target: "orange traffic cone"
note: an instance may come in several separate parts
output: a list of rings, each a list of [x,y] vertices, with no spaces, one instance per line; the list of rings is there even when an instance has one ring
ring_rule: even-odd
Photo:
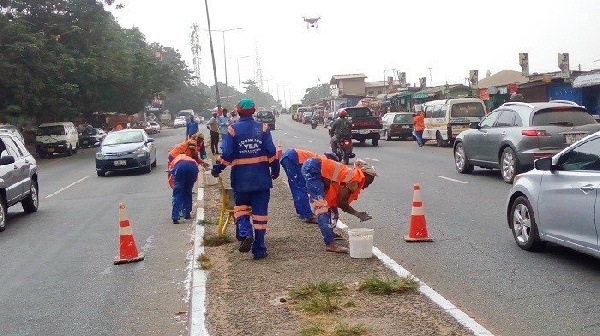
[[[419,184],[414,184],[414,189],[413,202],[408,236],[404,236],[405,241],[410,242],[416,242],[433,241],[433,238],[428,236],[426,225],[426,221],[424,213],[423,206],[420,193],[420,188]]]
[[[278,141],[277,144],[276,155],[277,159],[281,159],[282,155],[282,147],[280,141]]]
[[[119,203],[119,223],[120,247],[119,256],[113,261],[115,265],[117,264],[121,264],[140,261],[144,259],[144,254],[138,252],[133,236],[128,217],[126,212],[124,203]]]

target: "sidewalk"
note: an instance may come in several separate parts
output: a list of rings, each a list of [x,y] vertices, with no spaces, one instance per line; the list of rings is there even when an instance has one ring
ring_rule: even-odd
[[[391,295],[376,295],[356,290],[357,284],[362,280],[374,275],[381,277],[399,277],[396,273],[374,256],[370,259],[352,259],[349,255],[325,252],[318,225],[302,223],[296,216],[284,171],[274,183],[269,208],[269,226],[266,239],[269,255],[266,259],[254,261],[251,253],[241,253],[237,251],[238,243],[235,239],[235,227],[226,229],[235,242],[216,247],[204,247],[205,254],[209,257],[213,267],[207,272],[206,295],[206,322],[210,336],[299,335],[469,335],[477,334],[477,324],[469,330],[447,312],[456,308],[446,301],[446,311],[422,294],[423,290]],[[345,282],[349,287],[348,296],[354,304],[329,314],[310,314],[289,303],[290,290],[324,280]],[[206,219],[216,223],[220,207],[220,188],[218,184],[204,188],[204,210]],[[342,324],[352,327],[359,326],[363,333],[334,334],[333,329]],[[346,214],[341,214],[342,220],[346,220],[351,227],[361,226]],[[206,225],[205,237],[215,235],[216,225]],[[229,169],[222,174],[228,186]],[[347,246],[347,241],[337,241],[341,245]],[[465,314],[467,326],[472,321]],[[317,325],[322,332],[316,332]]]

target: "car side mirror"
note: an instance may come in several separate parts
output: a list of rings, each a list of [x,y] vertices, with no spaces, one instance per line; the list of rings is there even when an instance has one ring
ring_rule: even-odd
[[[540,158],[534,161],[534,168],[537,170],[546,171],[550,171],[554,168],[552,164],[552,157],[551,156],[547,157]]]
[[[153,138],[149,138],[145,141],[148,142],[146,143],[155,142],[155,139]]]
[[[480,129],[480,125],[479,122],[471,122],[469,126],[472,129]]]
[[[7,165],[11,164],[15,162],[15,158],[12,156],[8,155],[1,158],[0,159],[0,165]]]

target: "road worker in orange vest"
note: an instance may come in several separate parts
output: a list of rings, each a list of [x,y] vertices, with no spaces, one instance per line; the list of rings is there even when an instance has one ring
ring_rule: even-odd
[[[199,156],[197,149],[197,139],[193,138],[185,141],[177,145],[169,152],[167,166],[168,177],[169,185],[173,188],[173,181],[171,171],[173,167],[173,162],[176,157],[181,154],[185,154],[189,157],[193,159],[196,163],[206,168],[210,168],[210,165],[202,160]]]
[[[173,160],[171,166],[170,173],[173,182],[172,186],[173,190],[172,213],[172,218],[173,224],[179,224],[181,214],[183,214],[185,219],[191,219],[193,188],[198,176],[199,171],[196,160],[186,154],[178,154]]]
[[[306,186],[313,209],[328,252],[348,253],[348,248],[337,246],[334,241],[334,234],[333,230],[339,217],[338,208],[357,217],[362,221],[372,219],[368,212],[360,212],[351,207],[350,203],[357,199],[361,191],[369,186],[377,175],[373,167],[363,160],[357,159],[354,169],[333,160],[318,157],[308,159],[302,167],[302,173],[306,181]],[[330,209],[334,215],[332,220]]]

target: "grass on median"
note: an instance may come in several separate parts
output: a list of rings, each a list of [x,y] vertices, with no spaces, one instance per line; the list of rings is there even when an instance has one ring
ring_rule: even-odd
[[[217,223],[214,219],[210,219],[206,218],[206,219],[201,220],[197,223],[200,225],[204,226],[217,225]]]
[[[302,336],[361,336],[367,334],[367,329],[362,325],[355,325],[353,326],[341,323],[334,326],[323,327],[317,324],[314,324],[299,331],[299,335]]]
[[[233,242],[233,240],[230,236],[226,234],[222,235],[214,234],[215,235],[206,236],[203,238],[203,242],[204,246],[208,246],[212,247],[219,246]]]
[[[361,290],[366,291],[372,294],[382,294],[387,295],[411,291],[414,291],[419,288],[419,282],[412,276],[395,278],[379,277],[373,275],[368,278],[361,281],[358,289]]]
[[[348,305],[344,299],[347,289],[346,285],[342,282],[322,281],[320,282],[306,285],[293,289],[290,294],[293,303],[297,303],[301,310],[307,312],[315,314],[331,313],[343,307],[353,306],[354,303]]]
[[[197,261],[199,263],[199,267],[204,270],[207,270],[212,269],[213,265],[213,264],[209,256],[204,253],[203,253],[198,256]]]

